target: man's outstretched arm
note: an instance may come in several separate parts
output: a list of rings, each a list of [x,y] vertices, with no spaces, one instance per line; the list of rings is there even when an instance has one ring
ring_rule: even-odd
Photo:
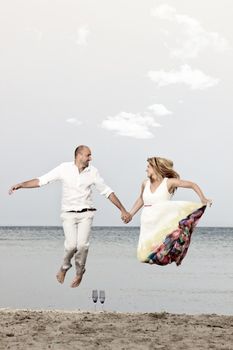
[[[109,196],[108,198],[121,212],[121,217],[124,222],[127,223],[130,221],[131,221],[132,217],[130,213],[126,211],[126,210],[116,195],[112,192]]]
[[[104,182],[103,177],[102,179],[98,171],[96,171],[94,183],[98,191],[112,202],[121,212],[121,219],[126,223],[130,222],[132,218],[131,214],[126,211],[126,210],[118,198],[114,193],[111,188],[107,186]]]
[[[10,195],[15,191],[22,188],[35,188],[40,187],[39,183],[39,179],[33,179],[20,183],[17,184],[12,186],[9,190],[9,192],[8,192]]]
[[[59,165],[59,166],[53,169],[44,175],[37,178],[31,179],[31,180],[20,183],[17,184],[11,187],[9,191],[9,194],[11,194],[15,191],[22,188],[35,188],[40,187],[47,184],[61,179],[61,169],[62,165]]]

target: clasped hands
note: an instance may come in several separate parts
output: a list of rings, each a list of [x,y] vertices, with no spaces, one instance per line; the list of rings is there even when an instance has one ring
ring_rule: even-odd
[[[125,224],[129,223],[132,219],[132,215],[128,212],[127,211],[123,211],[121,214],[121,218],[122,220]]]

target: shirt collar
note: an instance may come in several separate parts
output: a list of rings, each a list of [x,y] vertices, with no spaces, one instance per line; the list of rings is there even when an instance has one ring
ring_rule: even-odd
[[[91,169],[90,164],[89,166],[85,168],[82,172],[89,172]]]
[[[90,165],[85,168],[84,169],[81,173],[78,174],[82,174],[82,173],[91,171],[91,165]],[[77,170],[79,173],[79,170],[75,163],[73,163],[73,165]]]

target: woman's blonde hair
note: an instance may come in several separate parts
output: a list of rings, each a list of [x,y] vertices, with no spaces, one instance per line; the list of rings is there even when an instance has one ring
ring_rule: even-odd
[[[153,157],[147,159],[148,162],[157,174],[158,174],[163,178],[167,177],[168,178],[180,178],[179,174],[173,169],[173,162],[170,160],[165,158],[157,157]],[[174,189],[172,193],[174,193],[176,189]]]

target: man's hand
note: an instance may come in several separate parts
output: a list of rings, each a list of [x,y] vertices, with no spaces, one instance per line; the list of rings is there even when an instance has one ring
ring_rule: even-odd
[[[127,223],[131,221],[132,219],[132,215],[128,212],[126,210],[120,201],[114,193],[112,192],[109,197],[108,197],[111,202],[121,211],[121,218],[124,223]]]
[[[10,196],[12,193],[13,195],[13,192],[21,188],[21,184],[18,184],[14,185],[10,188],[8,192]]]
[[[40,187],[39,183],[39,179],[37,178],[33,179],[14,185],[10,188],[8,192],[10,196],[13,193],[17,190],[23,188],[35,188]]]
[[[126,224],[130,222],[132,220],[132,216],[129,212],[125,211],[121,212],[121,217],[122,221]]]

